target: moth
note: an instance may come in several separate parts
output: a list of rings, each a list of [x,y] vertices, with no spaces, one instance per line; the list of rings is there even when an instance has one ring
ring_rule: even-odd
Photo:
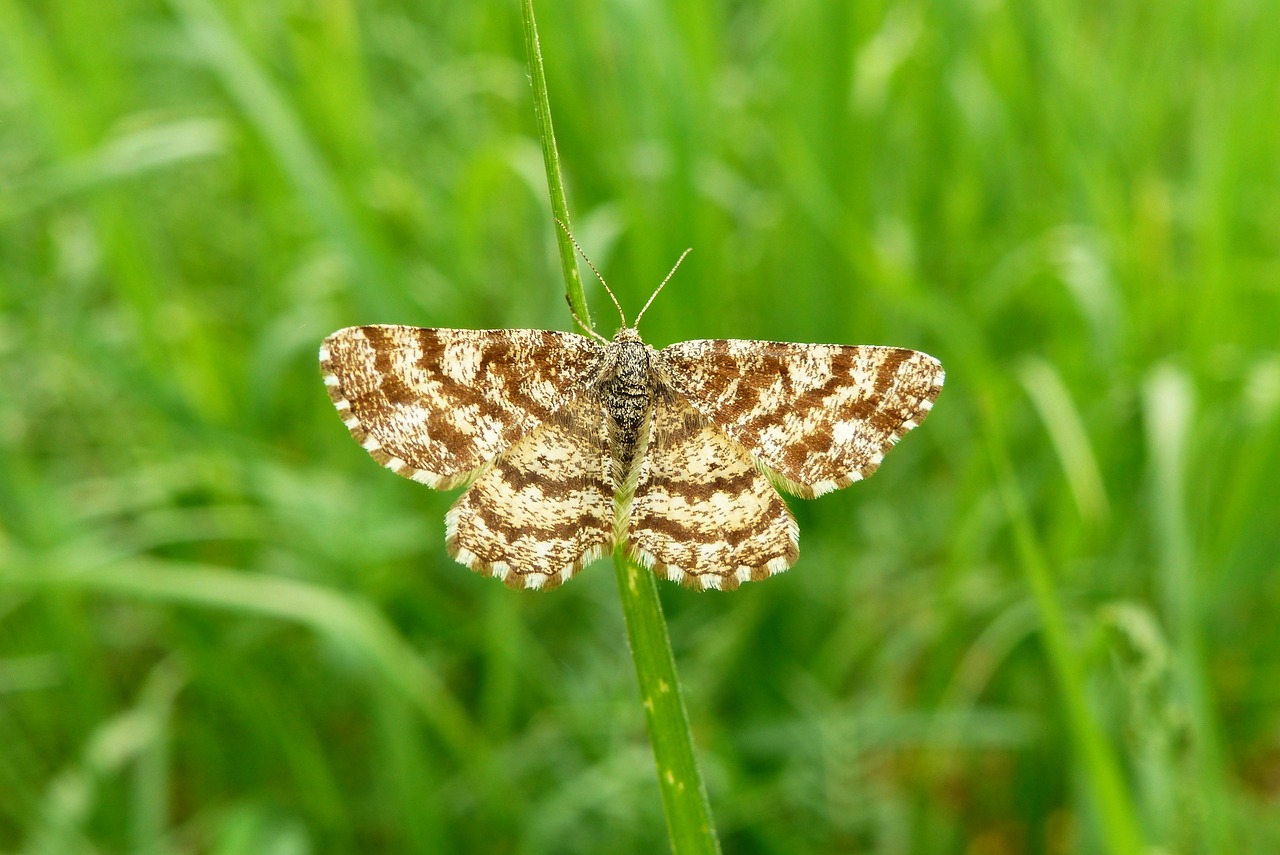
[[[516,587],[553,589],[617,546],[659,576],[701,589],[728,589],[781,572],[798,559],[798,525],[778,491],[813,498],[870,476],[896,442],[929,414],[945,380],[941,364],[929,355],[905,348],[727,340],[689,340],[656,350],[641,340],[637,327],[653,296],[632,325],[623,324],[612,340],[557,331],[429,329],[394,325],[352,326],[326,338],[318,353],[328,393],[349,431],[377,462],[396,473],[437,489],[467,488],[446,515],[446,550],[461,564]]]

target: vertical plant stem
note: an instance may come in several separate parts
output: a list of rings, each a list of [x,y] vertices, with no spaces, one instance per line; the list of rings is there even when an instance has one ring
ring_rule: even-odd
[[[567,232],[570,221],[566,196],[551,115],[544,68],[531,0],[522,0],[521,5],[527,57],[533,91],[535,113],[547,177],[552,213],[567,228],[555,230],[568,299],[572,308],[585,332],[594,332],[572,243]]]
[[[654,575],[628,559],[619,545],[613,557],[628,635],[646,716],[672,849],[676,854],[721,852],[705,787],[697,762],[690,727]],[[566,226],[570,221],[552,123],[543,64],[531,0],[522,0],[521,8],[536,113],[553,214]],[[572,243],[563,229],[556,230],[568,301],[582,323],[590,324],[590,317]]]
[[[695,755],[691,731],[654,575],[627,558],[621,546],[613,552],[616,575],[655,760],[673,852],[682,853],[719,853],[720,849],[708,798]]]

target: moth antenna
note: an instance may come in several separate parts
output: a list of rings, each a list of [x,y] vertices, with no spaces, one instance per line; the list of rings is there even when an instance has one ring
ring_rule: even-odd
[[[658,294],[672,277],[684,259],[692,250],[691,246],[685,250],[679,257],[671,270],[650,297],[640,312],[636,319],[635,327],[637,328],[641,319]]]
[[[571,299],[566,292],[565,297],[567,303],[572,317],[578,324],[590,337],[594,338],[607,345],[609,342],[578,316],[574,308]]]
[[[576,240],[566,224],[557,217],[555,221],[565,233],[577,251],[600,281],[619,313],[623,327],[628,326],[621,305],[603,277],[590,260]]]

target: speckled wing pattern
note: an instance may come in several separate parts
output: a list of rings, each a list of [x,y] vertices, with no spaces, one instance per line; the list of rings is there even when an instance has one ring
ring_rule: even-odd
[[[610,458],[600,396],[588,391],[507,451],[467,489],[446,515],[446,548],[456,560],[474,570],[501,579],[512,587],[554,588],[613,548],[615,488],[610,477]]]
[[[789,567],[798,556],[798,527],[784,501],[743,448],[694,409],[685,398],[669,390],[656,396],[646,466],[642,466],[629,515],[629,554],[662,577],[694,587],[732,589],[745,581],[762,579]]]
[[[689,341],[656,352],[626,327],[607,345],[568,333],[533,330],[446,330],[383,325],[346,328],[327,337],[319,353],[327,389],[346,427],[376,460],[396,473],[440,489],[470,485],[446,515],[446,549],[458,562],[515,587],[554,588],[621,543],[632,557],[661,576],[698,588],[729,589],[786,570],[798,556],[798,528],[776,487],[803,497],[816,496],[869,476],[896,441],[928,415],[944,381],[941,365],[929,355],[899,348],[723,340]]]
[[[946,377],[940,363],[931,356],[905,348],[784,343],[747,340],[700,340],[674,344],[658,354],[675,388],[697,411],[747,449],[778,486],[800,497],[813,498],[870,476],[896,442],[929,414]]]
[[[483,467],[585,390],[604,348],[588,339],[569,333],[538,330],[479,330],[426,329],[392,325],[348,327],[330,335],[320,349],[320,363],[329,395],[352,435],[379,463],[401,475],[439,489],[449,489],[473,481]]]

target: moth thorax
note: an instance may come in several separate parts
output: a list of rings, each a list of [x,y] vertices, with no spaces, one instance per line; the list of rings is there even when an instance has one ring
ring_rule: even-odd
[[[613,379],[613,387],[621,394],[651,399],[653,388],[652,374],[647,347],[640,341],[622,341],[615,346],[618,348]]]
[[[610,440],[614,448],[616,461],[630,461],[636,449],[644,422],[653,405],[655,384],[647,347],[639,341],[622,341],[614,345],[617,349],[612,372],[601,383],[602,398],[610,420]]]

